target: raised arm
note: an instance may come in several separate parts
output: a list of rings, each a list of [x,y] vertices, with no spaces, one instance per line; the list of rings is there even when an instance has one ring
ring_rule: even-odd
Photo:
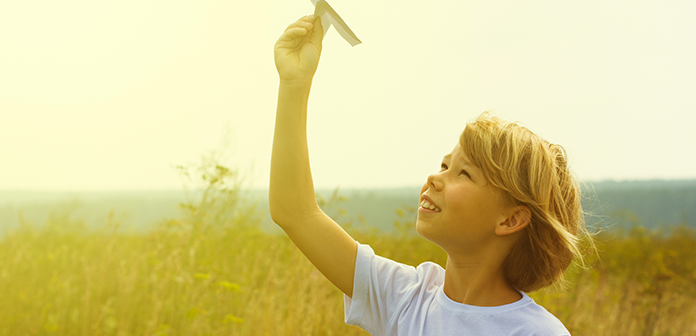
[[[337,224],[320,209],[316,202],[309,161],[306,131],[307,105],[312,79],[317,67],[321,52],[323,32],[319,18],[312,24],[312,16],[307,16],[290,25],[276,43],[274,50],[276,67],[280,77],[280,83],[271,164],[271,172],[269,192],[269,205],[273,221],[283,229],[302,252],[329,280],[348,296],[352,296],[353,280],[357,250],[356,242]]]

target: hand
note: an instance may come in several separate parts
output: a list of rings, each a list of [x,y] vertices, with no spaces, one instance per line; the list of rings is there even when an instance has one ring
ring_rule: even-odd
[[[323,34],[323,28],[321,24],[321,18],[317,18],[313,23],[313,15],[308,15],[289,25],[285,31],[276,43],[274,48],[275,64],[281,81],[297,82],[304,83],[310,83],[316,71],[321,53]]]

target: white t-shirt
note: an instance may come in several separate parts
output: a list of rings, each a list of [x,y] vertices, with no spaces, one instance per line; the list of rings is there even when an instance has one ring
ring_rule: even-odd
[[[345,320],[347,324],[361,327],[372,335],[421,335],[434,336],[467,335],[477,336],[490,335],[517,335],[558,336],[571,334],[558,319],[521,291],[523,298],[516,302],[500,306],[486,307],[468,305],[452,301],[443,291],[445,270],[437,264],[430,262],[422,263],[416,268],[393,261],[376,255],[370,246],[358,244],[352,299],[345,295]]]

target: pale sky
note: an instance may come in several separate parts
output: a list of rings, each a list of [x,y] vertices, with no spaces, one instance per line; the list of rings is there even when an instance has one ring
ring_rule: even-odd
[[[329,0],[331,4],[364,43],[353,48],[332,29],[327,34],[309,105],[309,147],[316,187],[331,188],[417,186],[439,168],[441,157],[453,148],[466,122],[486,110],[511,121],[519,121],[548,140],[566,147],[576,174],[583,180],[696,178],[696,1],[585,0],[581,1],[405,1]],[[278,80],[273,60],[273,45],[286,26],[314,9],[309,0],[227,1],[172,0],[164,1],[26,0],[0,2],[0,190],[105,190],[180,189],[181,182],[173,166],[195,162],[207,152],[221,148],[226,128],[232,133],[228,165],[243,170],[249,187],[267,188]]]

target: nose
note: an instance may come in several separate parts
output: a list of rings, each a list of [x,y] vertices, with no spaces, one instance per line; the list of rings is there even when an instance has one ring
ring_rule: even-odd
[[[437,173],[429,175],[427,181],[428,187],[432,187],[435,190],[442,190],[442,189],[444,185],[442,179],[441,174]]]

